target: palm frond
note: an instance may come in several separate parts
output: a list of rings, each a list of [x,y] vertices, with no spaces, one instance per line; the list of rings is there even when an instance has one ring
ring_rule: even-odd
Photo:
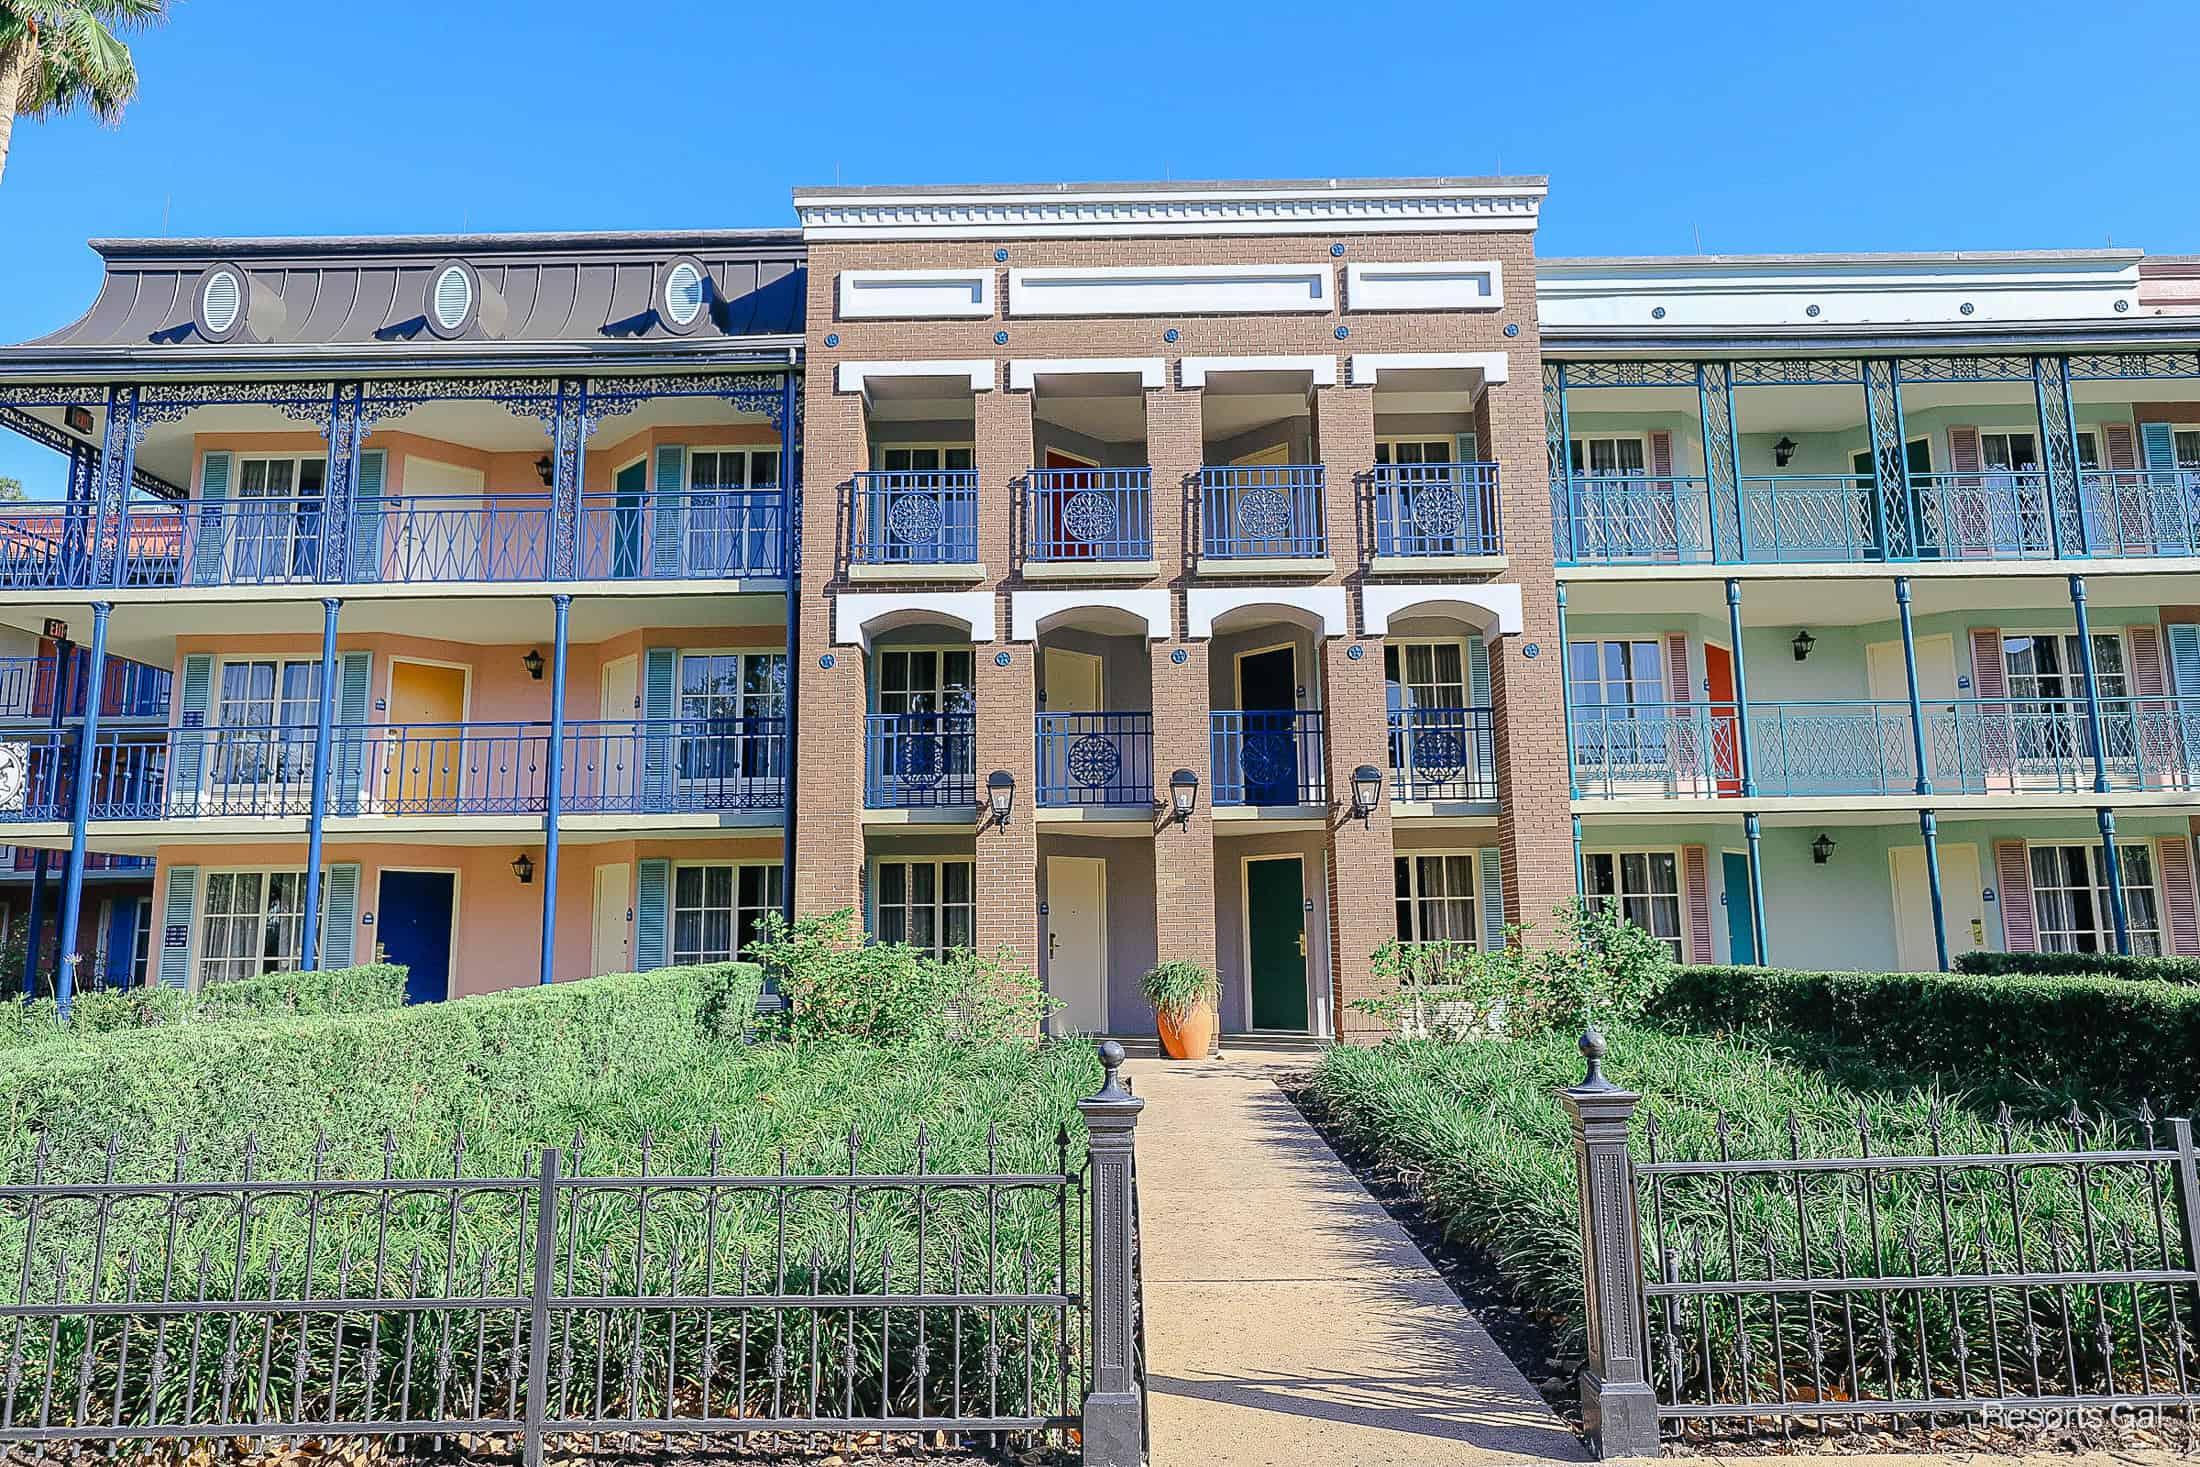
[[[159,14],[166,0],[97,0],[90,4],[58,4],[32,0],[17,7],[20,13],[38,26],[38,49],[18,103],[18,112],[35,117],[56,116],[82,107],[106,123],[116,123],[137,92],[138,74],[129,49],[108,26],[108,18],[126,26],[147,24]]]

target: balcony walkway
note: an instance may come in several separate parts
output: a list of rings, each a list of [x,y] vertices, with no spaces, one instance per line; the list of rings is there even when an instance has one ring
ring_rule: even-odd
[[[1153,1460],[1155,1467],[1304,1467],[1308,1464],[1464,1466],[1482,1462],[1586,1461],[1586,1451],[1461,1305],[1403,1231],[1333,1154],[1274,1083],[1279,1068],[1304,1069],[1310,1056],[1249,1053],[1198,1063],[1137,1058],[1130,1066],[1135,1092],[1147,1101],[1137,1136]]]

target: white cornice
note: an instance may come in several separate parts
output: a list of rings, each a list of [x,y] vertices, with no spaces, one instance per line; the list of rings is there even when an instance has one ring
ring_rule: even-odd
[[[795,195],[795,206],[808,242],[1014,238],[1467,232],[1534,229],[1545,189],[1540,183],[1508,183],[1311,187],[1297,189],[1220,187],[1200,190],[1123,188],[1094,190],[835,192]]]

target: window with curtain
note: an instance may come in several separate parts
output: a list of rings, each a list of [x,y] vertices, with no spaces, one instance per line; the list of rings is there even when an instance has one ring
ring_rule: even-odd
[[[1473,855],[1463,853],[1398,855],[1394,859],[1397,938],[1403,942],[1452,942],[1479,947],[1480,927]]]
[[[2101,846],[2097,843],[2030,846],[2033,897],[2040,949],[2047,952],[2112,953],[2116,951],[2114,923]],[[2118,845],[2118,863],[2126,910],[2126,926],[2133,953],[2154,956],[2163,952],[2151,848],[2141,843]]]
[[[757,938],[761,920],[767,913],[780,910],[783,894],[783,871],[778,863],[683,864],[673,871],[671,961],[676,964],[723,962],[746,956]]]
[[[1586,853],[1583,858],[1588,898],[1608,908],[1616,908],[1626,920],[1665,942],[1676,961],[1681,959],[1683,928],[1680,889],[1680,861],[1677,852],[1668,851]]]
[[[680,662],[676,714],[680,721],[680,778],[689,782],[775,781],[784,777],[786,658],[779,652],[683,653]]]
[[[877,864],[874,936],[881,942],[905,942],[940,956],[953,949],[971,947],[974,941],[974,864],[966,860],[917,860],[913,861],[883,861]]]
[[[255,660],[225,662],[222,666],[215,721],[219,743],[212,776],[219,783],[247,785],[286,784],[309,780],[318,710],[319,663],[312,660]]]
[[[207,873],[205,898],[202,903],[198,967],[201,984],[296,969],[302,958],[304,872],[219,871]]]

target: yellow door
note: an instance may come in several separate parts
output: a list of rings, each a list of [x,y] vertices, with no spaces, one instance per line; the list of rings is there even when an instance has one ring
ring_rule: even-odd
[[[385,752],[384,804],[394,812],[444,812],[455,808],[466,768],[462,723],[467,685],[466,670],[405,661],[392,662],[387,723],[391,724],[391,740]]]

